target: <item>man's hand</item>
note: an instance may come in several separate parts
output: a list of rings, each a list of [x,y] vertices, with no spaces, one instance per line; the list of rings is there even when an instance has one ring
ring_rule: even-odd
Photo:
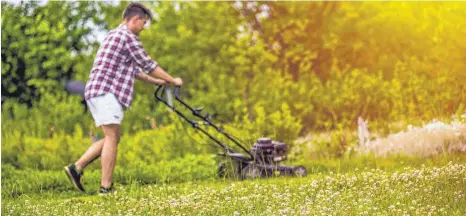
[[[179,86],[183,85],[183,82],[181,78],[174,78],[172,77],[159,66],[157,66],[155,70],[150,73],[151,76],[155,78],[159,78],[164,80],[171,84],[173,84],[177,86]]]
[[[183,84],[183,82],[181,78],[175,78],[174,80],[174,84],[177,86],[182,86]]]
[[[158,85],[164,85],[168,83],[164,80],[160,79],[155,79],[155,83]]]

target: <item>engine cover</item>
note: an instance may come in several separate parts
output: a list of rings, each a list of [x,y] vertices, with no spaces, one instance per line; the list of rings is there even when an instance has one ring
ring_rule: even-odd
[[[256,143],[252,146],[251,152],[255,158],[255,160],[259,162],[272,163],[277,161],[281,161],[286,159],[287,149],[287,144],[286,144],[282,142],[273,141],[269,138],[265,137],[261,138],[259,138]]]

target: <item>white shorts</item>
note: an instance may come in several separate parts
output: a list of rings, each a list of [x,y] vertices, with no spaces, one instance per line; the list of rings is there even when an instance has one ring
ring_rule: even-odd
[[[122,104],[120,104],[114,94],[108,92],[107,94],[91,98],[88,100],[86,100],[89,109],[92,115],[94,120],[97,127],[104,125],[112,124],[116,124],[120,125],[124,117]]]

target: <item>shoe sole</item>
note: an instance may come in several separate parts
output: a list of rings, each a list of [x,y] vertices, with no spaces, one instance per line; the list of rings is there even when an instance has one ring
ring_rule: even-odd
[[[69,169],[69,167],[65,166],[64,169],[65,169],[65,173],[67,174],[69,181],[73,184],[75,188],[82,192],[86,192],[85,191],[80,189],[77,184],[74,180],[74,179]]]

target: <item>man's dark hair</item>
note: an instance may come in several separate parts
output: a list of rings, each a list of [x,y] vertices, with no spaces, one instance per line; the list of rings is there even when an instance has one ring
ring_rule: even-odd
[[[130,3],[126,8],[123,13],[123,18],[124,20],[128,20],[135,16],[137,16],[141,18],[148,17],[151,22],[153,20],[152,15],[150,11],[147,7],[140,3]]]

